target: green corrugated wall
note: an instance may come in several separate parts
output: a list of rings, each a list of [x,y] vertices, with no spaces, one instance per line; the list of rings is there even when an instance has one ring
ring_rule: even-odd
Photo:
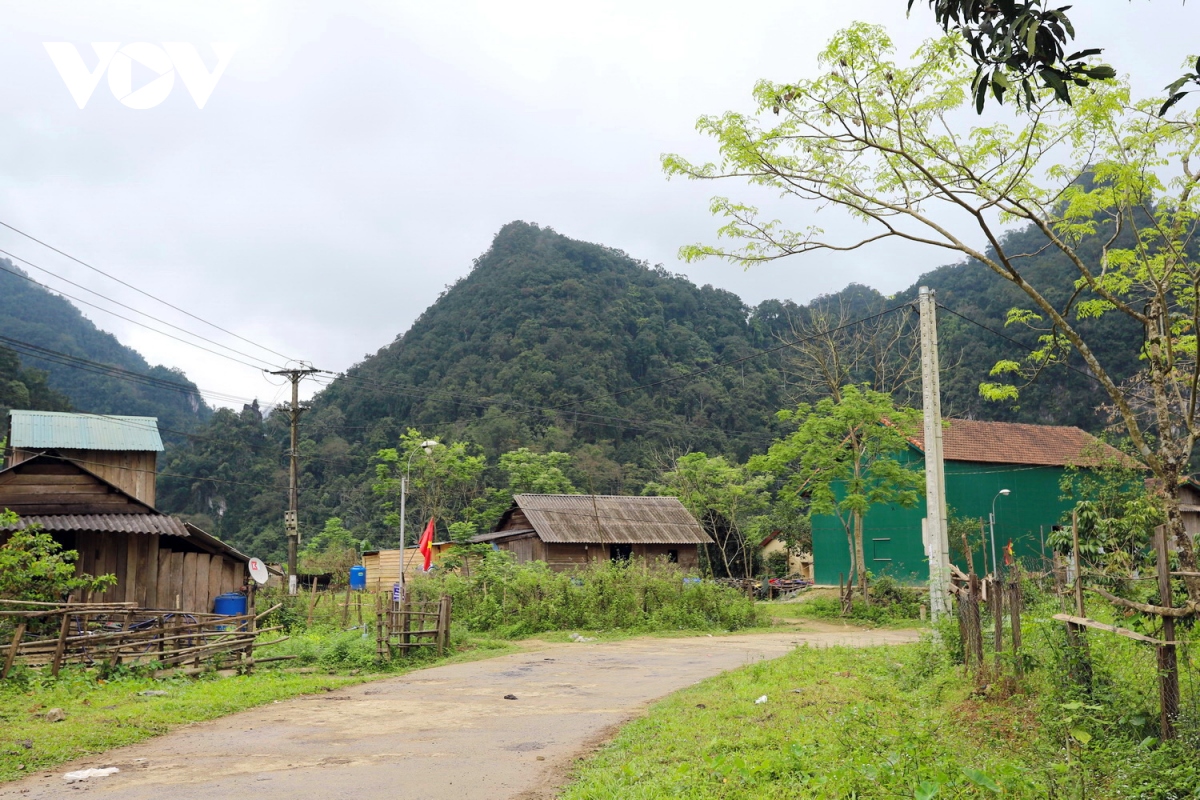
[[[1065,468],[947,461],[946,466],[947,500],[951,515],[986,520],[998,491],[1007,487],[1012,493],[996,500],[996,552],[1003,559],[1003,548],[1011,537],[1017,558],[1042,556],[1042,537],[1049,534],[1051,525],[1058,524],[1070,504],[1061,499],[1060,481]],[[866,566],[874,575],[890,575],[906,583],[920,583],[928,580],[928,566],[922,540],[921,522],[925,515],[924,495],[915,507],[874,506],[864,520],[864,538]],[[815,580],[819,584],[838,585],[840,576],[849,573],[849,544],[843,527],[834,516],[813,517],[813,548]],[[963,570],[967,567],[961,542],[951,542],[951,559]],[[983,573],[983,559],[977,533],[971,543],[976,572]],[[914,463],[923,467],[923,457],[918,453],[910,453]],[[991,564],[990,544],[986,560]]]

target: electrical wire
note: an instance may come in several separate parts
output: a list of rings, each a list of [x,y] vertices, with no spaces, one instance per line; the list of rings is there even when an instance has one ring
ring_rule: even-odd
[[[166,306],[211,327],[288,361],[295,361],[291,357],[260,344],[189,312],[171,303],[145,291],[72,255],[1,220],[0,225],[70,260]]]
[[[48,291],[53,292],[82,304],[111,315],[182,343],[261,371],[261,366],[227,355],[150,326],[90,302],[45,285],[30,277],[13,270],[0,266],[0,270],[28,281]]]
[[[0,253],[76,287],[107,301],[188,335],[222,348],[238,355],[257,360],[272,367],[279,367],[276,364],[248,353],[238,350],[154,316],[86,287],[1,248]],[[21,273],[0,266],[0,270],[4,271],[31,282],[49,291],[53,291],[80,302],[85,302],[39,282]]]

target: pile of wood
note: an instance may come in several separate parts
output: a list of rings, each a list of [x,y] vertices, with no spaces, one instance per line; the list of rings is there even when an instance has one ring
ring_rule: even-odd
[[[176,668],[188,675],[204,671],[203,663],[251,669],[254,664],[288,657],[254,658],[255,648],[283,642],[287,636],[268,641],[257,641],[261,634],[280,630],[279,626],[259,629],[256,622],[271,611],[233,616],[144,609],[133,603],[38,603],[26,601],[0,600],[0,623],[12,623],[12,633],[3,653],[0,680],[5,679],[15,665],[49,669],[56,676],[63,665],[110,666],[155,664],[162,668]]]

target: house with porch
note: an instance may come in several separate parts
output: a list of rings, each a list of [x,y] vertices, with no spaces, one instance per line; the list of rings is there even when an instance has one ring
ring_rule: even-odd
[[[1052,553],[1045,541],[1053,525],[1060,524],[1071,504],[1062,498],[1061,480],[1068,468],[1095,466],[1109,459],[1128,460],[1127,456],[1077,427],[1039,425],[954,419],[948,421],[943,436],[947,505],[950,516],[984,521],[981,530],[968,540],[976,571],[983,575],[985,565],[992,567],[991,531],[987,521],[994,508],[995,554],[1002,559],[1004,548],[1012,541],[1014,558],[1025,561],[1049,559]],[[864,518],[864,567],[874,575],[888,575],[906,584],[928,581],[928,562],[921,528],[926,509],[923,493],[918,504],[910,508],[884,504],[873,506]],[[814,574],[817,585],[835,585],[850,572],[849,544],[842,523],[834,516],[814,516],[812,523]],[[922,436],[911,439],[908,451],[901,457],[912,466],[924,468],[924,450]],[[951,560],[962,570],[968,569],[962,541],[950,541]]]

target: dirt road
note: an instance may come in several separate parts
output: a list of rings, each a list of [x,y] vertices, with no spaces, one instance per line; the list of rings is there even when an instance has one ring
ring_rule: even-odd
[[[612,735],[616,726],[640,712],[647,703],[717,673],[788,652],[799,644],[864,646],[914,641],[916,632],[840,630],[685,638],[643,638],[604,643],[553,644],[493,659],[430,668],[399,677],[274,704],[185,728],[167,735],[58,768],[0,788],[0,797],[51,798],[90,796],[128,800],[188,800],[242,796],[265,800],[306,798],[372,800],[376,798],[479,800],[552,798],[576,758]],[[120,774],[69,785],[60,777],[69,770],[118,766]]]

